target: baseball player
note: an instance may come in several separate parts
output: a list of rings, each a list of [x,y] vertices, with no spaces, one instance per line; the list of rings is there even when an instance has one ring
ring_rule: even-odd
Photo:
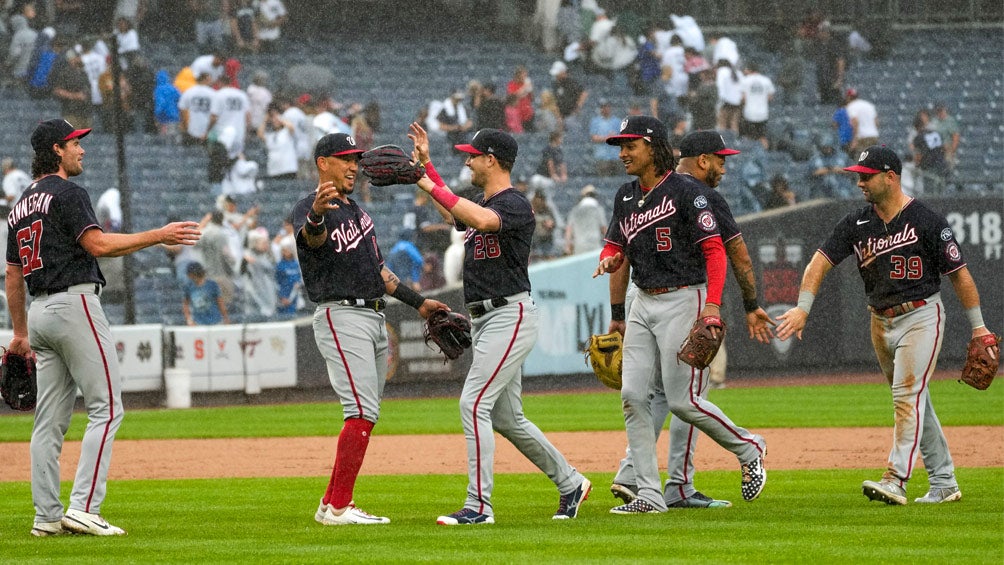
[[[783,340],[795,334],[800,340],[811,306],[827,273],[844,259],[853,255],[864,283],[871,319],[871,339],[881,369],[891,387],[894,407],[894,442],[882,480],[862,482],[864,496],[893,505],[907,504],[905,486],[911,477],[918,448],[928,472],[930,490],[915,503],[941,503],[962,499],[945,437],[929,396],[928,382],[934,372],[945,329],[945,309],[940,294],[941,275],[948,276],[972,326],[972,337],[989,334],[981,314],[978,292],[953,233],[945,218],[903,192],[900,182],[902,164],[894,150],[874,144],[863,151],[855,165],[844,169],[858,174],[858,185],[869,205],[847,215],[837,224],[828,240],[814,254],[803,275],[797,306],[778,316],[777,336]]]
[[[31,482],[35,516],[31,533],[36,536],[57,535],[66,532],[95,535],[125,535],[124,529],[108,523],[99,513],[106,494],[106,483],[114,439],[123,417],[120,374],[114,343],[99,299],[105,281],[95,257],[121,256],[156,244],[193,245],[201,235],[196,222],[174,222],[160,228],[136,234],[105,233],[98,223],[86,190],[68,179],[83,172],[84,150],[79,141],[92,130],[76,128],[62,118],[41,122],[31,134],[33,181],[7,216],[6,291],[14,335],[8,349],[22,355],[36,354],[38,395],[31,441]],[[88,417],[68,509],[60,501],[60,455],[65,434],[69,426],[78,388],[82,393]],[[34,298],[26,314],[26,290]]]
[[[315,145],[314,158],[319,180],[317,189],[297,202],[291,213],[302,277],[309,298],[317,304],[313,320],[315,342],[326,363],[329,379],[342,404],[344,423],[339,436],[332,474],[326,491],[315,514],[315,520],[325,526],[387,524],[390,518],[371,515],[356,506],[353,500],[354,485],[365,455],[372,430],[378,419],[388,366],[388,338],[383,311],[386,305],[383,295],[388,294],[415,308],[423,318],[446,305],[423,297],[403,284],[386,266],[376,240],[372,218],[351,199],[361,152],[352,137],[342,132],[324,135]]]
[[[755,278],[750,257],[741,233],[724,198],[717,191],[711,190],[706,194],[718,222],[726,253],[733,267],[733,273],[742,293],[749,337],[766,344],[772,337],[771,325],[776,324],[758,304]],[[712,499],[693,488],[694,456],[698,433],[697,428],[674,416],[670,424],[668,479],[663,493],[668,508],[708,508],[731,507],[730,501]],[[725,172],[725,156],[739,154],[737,150],[727,148],[723,137],[715,131],[696,131],[685,136],[680,143],[680,161],[676,169],[677,174],[688,175],[713,189],[717,187]],[[629,449],[611,486],[611,492],[627,504],[636,498],[637,489],[632,458]],[[670,412],[665,392],[658,384],[654,384],[652,402],[653,422],[657,439]],[[707,398],[709,378],[700,391],[701,398]],[[715,358],[716,364],[724,352],[721,348]],[[708,371],[714,373],[715,362]]]
[[[767,477],[762,463],[766,447],[763,438],[735,425],[719,408],[700,396],[707,383],[705,373],[677,361],[676,355],[696,318],[718,315],[726,268],[724,250],[716,216],[710,204],[710,189],[690,176],[673,173],[674,161],[665,125],[653,116],[630,116],[621,123],[620,133],[606,139],[609,144],[620,146],[620,157],[627,173],[638,178],[621,186],[616,194],[611,223],[594,277],[610,272],[611,319],[610,330],[624,334],[622,404],[638,490],[636,499],[610,510],[616,514],[658,513],[668,509],[660,483],[655,447],[656,434],[648,395],[655,379],[665,392],[670,411],[681,420],[698,428],[738,457],[742,472],[741,492],[747,502],[759,496]],[[624,302],[629,276],[640,290],[625,321]]]
[[[581,503],[587,499],[592,483],[575,470],[522,411],[522,364],[534,345],[539,331],[539,311],[530,297],[528,262],[535,223],[529,200],[512,185],[510,175],[519,149],[513,136],[489,127],[478,131],[469,144],[454,145],[457,150],[467,154],[466,165],[472,172],[472,184],[484,191],[477,203],[457,196],[444,184],[429,160],[428,136],[422,126],[413,122],[409,136],[414,141],[416,158],[426,166],[427,174],[417,185],[432,196],[445,220],[465,232],[464,287],[465,302],[473,324],[473,361],[460,398],[461,418],[467,444],[469,481],[466,500],[461,510],[436,518],[439,525],[494,524],[494,509],[491,501],[495,444],[493,429],[507,439],[551,479],[560,492],[559,507],[553,519],[575,519]]]

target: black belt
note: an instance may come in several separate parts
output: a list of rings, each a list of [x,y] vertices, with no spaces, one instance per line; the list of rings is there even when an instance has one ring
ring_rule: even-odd
[[[322,302],[333,302],[339,305],[360,308],[380,312],[386,308],[386,300],[382,298],[372,299],[366,299],[346,298],[344,299],[340,299],[322,300]]]
[[[90,283],[81,283],[79,284],[71,285],[59,288],[48,290],[42,290],[38,292],[38,296],[46,296],[66,292],[72,287],[77,286],[89,284]],[[94,294],[99,295],[101,294],[101,285],[98,283],[93,283],[93,288]]]
[[[471,318],[479,318],[484,315],[490,310],[482,303],[477,303],[467,307],[468,311],[470,314]],[[491,299],[490,300],[491,308],[492,310],[509,304],[508,300],[504,297],[496,297]]]
[[[688,288],[685,284],[684,286],[672,287],[648,288],[640,288],[641,291],[649,295],[654,295],[652,296],[673,292],[678,290]]]
[[[889,318],[890,317],[894,317],[911,312],[927,304],[926,300],[915,300],[885,308],[879,309],[869,306],[869,310],[878,315]]]

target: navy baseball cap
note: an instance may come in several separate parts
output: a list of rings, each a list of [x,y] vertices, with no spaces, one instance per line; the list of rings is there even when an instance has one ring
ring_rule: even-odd
[[[503,161],[514,163],[518,152],[518,144],[512,136],[498,129],[484,128],[475,133],[470,144],[460,144],[453,146],[459,151],[473,155],[490,154]]]
[[[605,141],[610,145],[619,145],[625,141],[636,139],[645,139],[650,142],[654,139],[668,140],[668,134],[667,129],[661,121],[654,117],[650,116],[639,115],[626,117],[621,123],[619,134],[607,137]]]
[[[849,167],[845,167],[844,170],[861,173],[872,174],[880,173],[892,171],[901,176],[902,166],[901,162],[895,151],[883,145],[874,145],[865,149],[860,155],[857,164]]]
[[[718,131],[708,130],[704,131],[696,131],[686,135],[679,143],[680,157],[694,157],[705,154],[715,154],[721,156],[735,155],[741,153],[738,150],[727,148],[724,138]]]
[[[364,151],[358,148],[355,141],[352,136],[344,133],[330,133],[320,138],[315,146],[314,153],[314,160],[320,157],[336,156],[340,156],[352,154],[363,153]]]
[[[84,129],[77,129],[64,119],[53,119],[39,123],[31,135],[31,144],[35,152],[46,150],[50,150],[54,144],[84,137],[92,131],[90,128]]]

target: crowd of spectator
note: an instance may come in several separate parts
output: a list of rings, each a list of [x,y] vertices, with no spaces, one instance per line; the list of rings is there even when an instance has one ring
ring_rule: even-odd
[[[711,129],[749,140],[765,150],[781,148],[771,127],[772,105],[778,96],[788,105],[817,105],[828,117],[832,108],[834,130],[812,132],[801,157],[813,165],[804,178],[772,174],[760,149],[747,150],[730,175],[739,187],[727,195],[737,212],[753,212],[819,197],[857,198],[854,179],[843,170],[866,145],[889,138],[866,88],[849,88],[845,78],[857,55],[871,48],[859,33],[848,38],[836,32],[824,15],[814,11],[790,31],[790,39],[777,52],[778,76],[767,76],[762,69],[777,67],[745,56],[734,39],[718,33],[704,35],[694,17],[672,15],[649,23],[615,2],[579,1],[541,2],[533,23],[542,47],[555,58],[539,72],[550,77],[535,86],[525,65],[514,67],[508,83],[472,80],[466,86],[446,84],[438,98],[424,103],[419,116],[429,133],[450,145],[467,141],[472,132],[487,126],[549,140],[538,154],[520,153],[529,170],[514,176],[537,213],[533,258],[537,260],[598,249],[605,226],[605,208],[592,185],[579,184],[569,169],[565,142],[588,151],[588,168],[574,173],[613,177],[624,174],[617,148],[604,143],[626,115],[648,113],[661,117],[677,140],[692,130]],[[35,97],[53,98],[73,125],[111,131],[117,125],[110,110],[117,89],[124,112],[117,126],[158,136],[165,142],[204,146],[209,157],[208,179],[217,195],[253,192],[259,179],[313,180],[312,146],[321,135],[333,132],[351,133],[361,149],[370,148],[380,127],[379,105],[335,100],[330,91],[285,91],[263,70],[241,68],[241,56],[280,50],[287,13],[281,0],[192,0],[177,3],[191,14],[192,34],[202,54],[180,69],[154,69],[144,57],[143,1],[120,1],[100,32],[83,22],[54,29],[32,1],[7,2],[5,84]],[[221,200],[221,210],[204,218],[207,234],[198,250],[179,249],[173,257],[179,281],[208,296],[214,282],[220,298],[208,300],[222,319],[266,319],[290,314],[305,305],[290,271],[296,256],[288,234],[272,238],[247,217],[241,225]],[[405,216],[396,242],[383,242],[403,281],[421,290],[458,282],[463,248],[454,232],[440,222],[418,193],[413,212]],[[912,130],[905,132],[904,187],[914,193],[942,191],[950,183],[960,140],[959,126],[943,102],[918,108]],[[634,99],[590,99],[591,87],[600,81],[620,81],[632,90]],[[9,203],[24,187],[13,160],[4,160],[4,196]],[[814,63],[816,99],[802,97],[802,74]],[[364,175],[359,176],[356,196],[365,203],[371,199]],[[197,319],[194,294],[187,304],[186,318]],[[114,85],[113,62],[123,68],[120,83]],[[566,211],[557,206],[577,197],[578,201]],[[458,166],[461,186],[468,171]]]

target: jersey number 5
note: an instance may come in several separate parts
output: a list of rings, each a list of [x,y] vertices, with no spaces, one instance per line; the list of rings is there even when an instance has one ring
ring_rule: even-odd
[[[40,242],[43,229],[43,225],[41,220],[36,220],[28,227],[20,229],[17,233],[17,240],[19,248],[19,254],[22,264],[22,272],[25,277],[35,270],[43,267],[43,262],[40,256]]]
[[[660,252],[670,251],[672,249],[671,230],[669,227],[660,227],[655,229],[656,245],[656,250]]]

